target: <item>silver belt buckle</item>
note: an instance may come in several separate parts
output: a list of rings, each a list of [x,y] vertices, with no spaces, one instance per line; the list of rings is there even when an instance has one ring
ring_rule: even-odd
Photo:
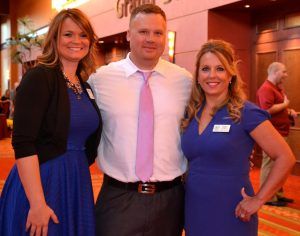
[[[138,187],[138,191],[139,193],[148,194],[154,194],[156,190],[155,185],[156,184],[148,183],[139,183]]]

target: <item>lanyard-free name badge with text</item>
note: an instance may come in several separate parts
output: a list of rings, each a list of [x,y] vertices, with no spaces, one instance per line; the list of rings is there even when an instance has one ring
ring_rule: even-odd
[[[216,124],[215,126],[214,124],[213,131],[213,132],[220,133],[228,133],[230,130],[231,125],[226,125]]]
[[[92,98],[94,101],[95,98],[91,90],[92,89],[87,88],[86,90],[91,100]]]

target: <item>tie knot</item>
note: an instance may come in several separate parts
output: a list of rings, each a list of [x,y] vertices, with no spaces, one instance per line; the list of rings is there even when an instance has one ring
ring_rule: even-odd
[[[144,81],[146,81],[147,82],[150,77],[152,73],[151,71],[147,72],[145,72],[141,71],[141,72],[143,76]]]

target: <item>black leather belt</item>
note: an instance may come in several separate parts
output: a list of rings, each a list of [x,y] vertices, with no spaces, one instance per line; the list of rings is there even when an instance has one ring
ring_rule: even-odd
[[[182,183],[183,178],[184,177],[180,176],[170,181],[152,182],[144,182],[146,183],[140,182],[131,182],[127,183],[119,181],[107,175],[104,175],[104,183],[105,183],[111,186],[116,187],[121,189],[134,191],[145,194],[153,194],[157,192],[160,192],[169,189]]]

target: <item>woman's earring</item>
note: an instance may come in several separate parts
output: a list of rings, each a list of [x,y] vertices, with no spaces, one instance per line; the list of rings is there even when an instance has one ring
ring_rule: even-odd
[[[231,91],[232,87],[232,80],[230,80],[228,86],[229,91]]]

